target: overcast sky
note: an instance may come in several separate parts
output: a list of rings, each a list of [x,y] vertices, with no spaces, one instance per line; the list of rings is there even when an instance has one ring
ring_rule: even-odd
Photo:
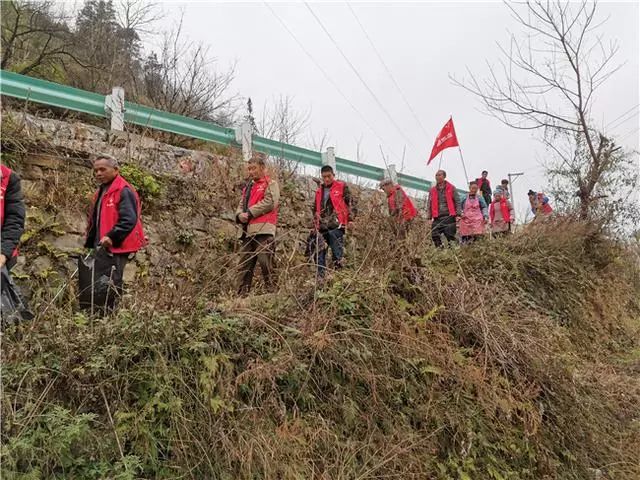
[[[191,2],[164,2],[163,30],[171,28],[184,10],[184,31],[190,39],[209,45],[220,69],[237,61],[237,76],[233,88],[242,95],[251,97],[258,115],[265,103],[281,94],[292,96],[301,110],[311,109],[310,132],[319,138],[325,130],[338,156],[355,160],[357,144],[360,139],[363,162],[384,166],[378,145],[399,165],[403,149],[406,144],[405,173],[432,179],[437,168],[437,161],[427,167],[426,162],[436,134],[452,114],[470,178],[476,178],[484,168],[495,185],[509,172],[526,172],[515,184],[519,212],[523,211],[527,188],[544,189],[545,185],[541,164],[546,154],[535,133],[513,130],[479,111],[477,98],[450,83],[449,75],[464,76],[466,67],[479,74],[486,72],[485,61],[496,61],[500,55],[495,42],[505,42],[517,27],[503,4],[491,2],[350,2],[356,16],[344,2],[312,2],[310,6],[389,114],[384,112],[341,55],[303,2],[269,3],[307,50],[337,84],[360,114],[354,110],[307,56],[263,2]],[[611,17],[602,30],[606,38],[620,42],[619,61],[627,64],[600,89],[593,116],[604,126],[628,110],[634,109],[608,127],[608,132],[621,136],[626,147],[639,149],[639,117],[640,1],[604,3],[600,4],[600,18]],[[444,153],[443,166],[456,186],[464,188],[465,180],[457,148]],[[425,133],[407,107],[358,24],[360,20],[422,123]],[[299,143],[309,147],[311,135]],[[362,117],[366,119],[382,140],[371,131]]]

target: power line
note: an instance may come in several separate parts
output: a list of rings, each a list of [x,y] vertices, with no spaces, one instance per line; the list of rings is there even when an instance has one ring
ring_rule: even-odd
[[[374,99],[380,108],[401,135],[412,147],[419,155],[419,153],[411,140],[406,135],[398,125],[389,113],[373,91],[369,86],[356,68],[346,55],[337,42],[326,28],[320,19],[315,13],[309,4],[305,1],[305,5],[308,9],[319,25],[332,42],[343,58],[347,62],[354,73],[358,78]]]
[[[408,108],[424,134],[428,140],[429,136],[419,118],[410,103],[407,99],[398,83],[372,40],[364,26],[360,20],[351,4],[347,2],[345,2],[361,29],[379,60],[402,98],[405,104]]]
[[[380,141],[384,143],[384,140],[380,134],[375,130],[366,117],[357,109],[338,85],[329,75],[326,71],[306,48],[298,38],[271,6],[264,0],[264,5],[269,9],[274,16],[307,56],[323,75],[326,79],[338,92],[349,106],[355,111],[365,124]]]
[[[613,120],[609,122],[605,125],[604,129],[606,129],[611,125],[615,123],[620,119],[633,111],[640,106],[640,104],[637,104]],[[627,121],[628,121],[628,119],[617,125],[612,128],[616,128]],[[634,118],[635,114],[630,117],[630,118]]]
[[[622,141],[629,137],[635,133],[639,131],[640,131],[640,127],[638,127],[634,129],[621,136],[620,141]]]

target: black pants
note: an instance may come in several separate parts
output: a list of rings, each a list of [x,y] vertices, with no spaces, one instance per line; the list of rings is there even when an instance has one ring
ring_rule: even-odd
[[[456,220],[454,215],[443,215],[433,219],[431,230],[432,241],[436,247],[442,248],[443,244],[441,239],[441,235],[444,234],[448,242],[452,242],[456,240]]]
[[[254,271],[257,263],[260,265],[267,290],[271,292],[275,290],[275,277],[274,273],[275,267],[275,240],[273,235],[262,234],[252,236],[244,237],[241,244],[238,280],[239,286],[238,290],[239,294],[247,294],[251,288]]]

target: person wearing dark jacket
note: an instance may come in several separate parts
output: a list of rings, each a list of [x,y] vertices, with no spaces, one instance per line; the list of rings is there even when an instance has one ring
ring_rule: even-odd
[[[315,195],[315,199],[312,209],[315,229],[324,237],[327,246],[317,252],[317,272],[320,277],[324,276],[326,269],[326,259],[329,248],[332,251],[334,268],[341,268],[344,263],[344,239],[346,228],[352,221],[355,213],[354,203],[348,186],[343,182],[335,179],[333,167],[326,165],[321,168],[322,183],[318,188]]]
[[[481,193],[486,205],[490,204],[492,200],[492,191],[487,171],[481,171],[481,177],[475,180]]]
[[[439,248],[443,247],[441,236],[444,235],[448,243],[456,242],[456,222],[462,215],[462,208],[460,199],[454,186],[446,180],[446,172],[443,170],[438,170],[435,175],[436,183],[430,190],[427,205],[427,217],[431,222],[431,234],[434,245]]]
[[[21,188],[21,182],[19,176],[6,166],[0,165],[0,220],[1,226],[0,239],[1,243],[0,262],[0,267],[6,266],[9,271],[17,262],[18,246],[21,237],[24,231],[25,215],[26,210]]]
[[[141,221],[141,204],[137,191],[120,175],[118,161],[113,157],[106,155],[99,155],[93,163],[94,176],[100,185],[94,196],[88,217],[87,233],[84,244],[85,248],[94,249],[103,248],[113,260],[115,269],[112,276],[112,280],[118,294],[121,293],[124,270],[130,255],[141,249],[146,243]]]

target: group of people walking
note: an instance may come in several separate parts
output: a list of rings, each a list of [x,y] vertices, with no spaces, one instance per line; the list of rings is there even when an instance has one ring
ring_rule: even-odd
[[[107,273],[96,276],[97,264],[91,262],[91,307],[93,311],[95,290],[100,282],[108,284],[112,296],[117,297],[121,293],[125,266],[131,257],[147,243],[141,220],[141,203],[136,189],[120,175],[118,160],[108,155],[99,155],[93,164],[94,175],[99,184],[90,206],[84,246],[93,252],[95,262],[99,259],[108,266]],[[446,171],[438,170],[435,176],[436,182],[429,192],[426,214],[431,226],[431,236],[435,247],[444,247],[442,236],[447,243],[456,242],[458,233],[462,244],[474,242],[489,232],[493,235],[506,235],[511,232],[515,217],[506,179],[492,192],[487,171],[469,184],[468,193],[461,198],[453,185],[446,180]],[[250,292],[255,266],[260,265],[266,289],[273,292],[276,286],[274,265],[276,228],[278,221],[280,194],[278,182],[267,174],[266,156],[256,153],[247,163],[248,179],[242,190],[235,218],[241,229],[238,275],[238,294],[245,295]],[[333,269],[344,267],[344,238],[357,213],[349,186],[336,178],[332,166],[324,165],[321,170],[321,179],[312,201],[313,230],[308,243],[308,254],[315,265],[317,278],[322,279],[326,275],[329,254],[331,254]],[[18,175],[2,165],[1,176],[0,207],[2,250],[0,266],[10,268],[14,265],[19,241],[24,229],[25,209]],[[389,213],[399,239],[405,239],[419,210],[401,186],[387,178],[379,183],[387,198]],[[537,215],[548,215],[552,211],[545,194],[529,191],[531,210]],[[105,300],[105,306],[113,307],[116,302]]]

